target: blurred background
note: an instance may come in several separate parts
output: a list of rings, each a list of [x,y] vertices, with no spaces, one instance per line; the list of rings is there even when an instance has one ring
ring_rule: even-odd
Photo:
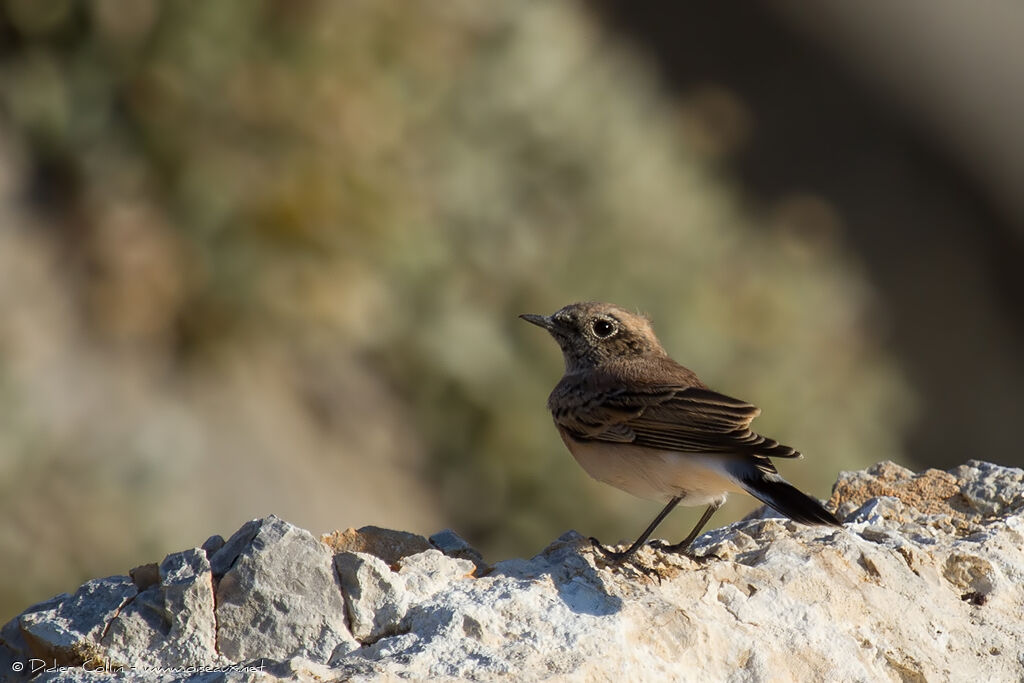
[[[913,468],[949,467],[974,457],[1017,466],[1024,462],[1016,434],[1024,367],[1024,128],[1024,5],[1007,0],[976,6],[950,0],[684,3],[416,3],[310,0],[0,0],[0,577],[0,622],[37,600],[233,531],[247,519],[273,512],[316,533],[370,523],[429,534],[450,525],[495,560],[534,553],[568,527],[611,541],[634,537],[660,507],[590,481],[564,449],[543,406],[562,369],[553,340],[515,317],[522,312],[548,313],[575,300],[607,300],[649,313],[668,351],[718,389],[762,406],[758,429],[802,450],[806,460],[779,464],[786,477],[822,498],[839,472],[890,458]],[[700,511],[677,512],[658,533],[678,541]],[[736,519],[754,504],[736,500],[715,523]]]

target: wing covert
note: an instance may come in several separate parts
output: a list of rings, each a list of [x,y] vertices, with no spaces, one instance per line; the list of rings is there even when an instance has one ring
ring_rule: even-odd
[[[656,387],[637,390],[616,389],[603,393],[586,392],[590,399],[577,404],[561,402],[559,409],[553,411],[556,423],[577,438],[598,440],[692,453],[743,454],[777,457],[800,457],[796,450],[751,431],[750,424],[761,412],[755,405],[700,387]]]

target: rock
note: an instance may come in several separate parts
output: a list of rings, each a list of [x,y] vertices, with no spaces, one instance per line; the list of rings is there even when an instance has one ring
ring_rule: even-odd
[[[374,641],[385,635],[397,633],[399,622],[404,617],[408,604],[403,580],[389,568],[385,562],[373,555],[356,552],[343,552],[335,556],[335,567],[341,582],[352,635],[361,642]]]
[[[22,623],[32,623],[32,615],[39,612],[47,612],[50,620],[57,620],[56,611],[63,602],[71,597],[66,594],[61,594],[48,600],[29,607],[20,615],[6,624],[0,631],[0,673],[15,672],[25,665],[25,660],[35,656],[38,652],[33,650],[25,638],[21,627]]]
[[[246,523],[227,540],[223,545],[214,540],[214,545],[219,545],[216,551],[209,555],[211,570],[214,576],[220,579],[232,568],[243,552],[249,547],[265,520],[261,519],[254,519]],[[205,543],[211,543],[214,536]]]
[[[71,596],[58,596],[47,608],[35,610],[18,617],[19,629],[32,657],[53,662],[57,665],[76,666],[96,661],[106,661],[100,641],[107,633],[109,625],[139,593],[134,583],[127,575],[87,581]]]
[[[405,579],[406,590],[418,595],[428,597],[451,586],[455,582],[471,578],[476,568],[471,561],[458,558],[450,558],[437,550],[432,549],[403,558],[399,563],[398,574]]]
[[[431,544],[446,555],[452,557],[470,560],[476,567],[477,572],[486,571],[489,567],[484,561],[482,555],[465,540],[451,529],[446,529],[430,536],[429,540]]]
[[[835,486],[829,504],[839,508],[840,515],[861,505],[873,498],[884,496],[898,499],[911,508],[920,512],[963,515],[964,510],[958,498],[961,488],[956,477],[948,472],[932,469],[917,474],[892,462],[884,461],[860,472],[842,472]]]
[[[273,516],[244,525],[211,559],[210,564],[219,568],[228,567],[220,579],[216,594],[217,641],[219,652],[233,662],[261,658],[280,660],[300,655],[319,662],[327,662],[337,650],[346,651],[359,647],[347,628],[345,609],[331,551],[308,532]]]
[[[211,568],[204,549],[198,548],[167,556],[160,566],[160,573],[163,598],[163,617],[169,628],[167,632],[168,645],[161,659],[165,661],[185,661],[206,665],[227,662],[217,651],[217,625]]]
[[[434,548],[427,539],[419,535],[371,526],[366,526],[358,530],[350,528],[343,532],[336,531],[322,536],[321,541],[328,545],[335,553],[348,551],[369,554],[381,559],[388,565],[395,568],[401,558]]]
[[[488,567],[470,546],[448,530],[430,538],[369,527],[332,534],[321,541],[275,517],[249,522],[227,541],[167,556],[154,582],[151,569],[86,583],[76,592],[31,607],[0,630],[0,665],[5,674],[32,658],[50,658],[72,669],[39,673],[39,681],[181,680],[147,677],[137,668],[144,663],[196,667],[192,681],[317,681],[414,679],[731,680],[1021,680],[1024,676],[1024,621],[1024,471],[973,461],[952,470],[915,473],[888,462],[839,477],[830,504],[845,522],[843,529],[803,526],[765,512],[699,537],[691,559],[643,547],[636,564],[608,565],[578,533],[568,531],[533,559],[512,559]],[[134,666],[137,670],[89,672],[79,666],[87,661]]]
[[[198,666],[212,666],[229,663],[217,651],[215,609],[210,566],[204,552],[198,548],[168,555],[158,568],[158,582],[142,590],[111,619],[100,642],[104,652],[103,661],[120,667],[128,664],[158,666],[173,662],[189,661]]]
[[[452,582],[469,578],[475,570],[475,565],[467,560],[447,557],[436,549],[430,549],[418,554],[405,557],[398,561],[398,571],[393,571],[379,558],[365,553],[343,552],[335,556],[335,566],[341,581],[353,636],[364,644],[370,644],[384,636],[398,634],[409,606],[409,596],[414,595],[426,598],[448,587]]]
[[[209,537],[200,547],[201,549],[205,551],[208,557],[213,555],[225,545],[225,541],[222,536],[216,534]]]
[[[1024,506],[1024,470],[1004,467],[980,461],[970,461],[965,465],[961,466],[952,471],[952,475],[959,481],[964,482],[959,491],[963,501],[969,509],[983,516],[993,516],[1021,510]]]
[[[148,563],[135,567],[129,571],[129,575],[138,590],[142,591],[160,582],[160,568],[158,563]]]

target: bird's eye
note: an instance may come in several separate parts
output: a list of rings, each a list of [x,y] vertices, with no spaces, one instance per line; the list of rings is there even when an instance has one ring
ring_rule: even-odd
[[[612,335],[616,329],[614,324],[608,320],[603,318],[599,318],[592,321],[591,328],[594,334],[599,338],[606,338]]]

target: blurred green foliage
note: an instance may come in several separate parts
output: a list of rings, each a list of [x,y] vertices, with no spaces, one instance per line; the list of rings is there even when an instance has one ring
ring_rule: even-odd
[[[329,465],[297,456],[316,434],[347,463],[332,488],[343,501],[394,453],[411,450],[365,436],[398,432],[426,452],[398,468],[426,492],[424,501],[492,557],[534,551],[569,526],[612,540],[638,532],[652,508],[590,483],[563,449],[543,406],[561,371],[553,341],[515,318],[521,312],[548,312],[577,299],[602,299],[648,311],[669,351],[716,388],[762,405],[761,430],[801,449],[809,458],[783,473],[821,496],[838,471],[897,456],[906,396],[868,326],[870,292],[837,241],[839,217],[815,197],[798,197],[765,211],[750,210],[714,165],[722,132],[661,92],[648,66],[598,27],[578,4],[531,2],[495,4],[290,0],[95,0],[5,0],[0,18],[0,127],[9,143],[0,161],[15,176],[4,212],[22,216],[0,230],[33,237],[24,257],[49,262],[51,277],[4,272],[5,288],[45,282],[53,296],[23,314],[44,316],[43,336],[73,338],[70,369],[89,354],[105,358],[102,375],[114,378],[73,419],[30,397],[45,382],[58,394],[83,392],[82,378],[44,366],[21,372],[12,353],[0,356],[0,394],[7,433],[0,452],[4,519],[38,499],[38,515],[49,515],[69,484],[96,487],[50,536],[57,543],[118,532],[106,556],[68,566],[57,552],[28,589],[11,578],[14,567],[42,554],[28,525],[9,530],[3,540],[6,607],[19,608],[24,594],[77,579],[148,552],[167,552],[168,529],[180,524],[181,507],[150,504],[152,497],[200,506],[188,529],[196,535],[250,509],[242,501],[190,498],[189,485],[214,473],[227,494],[244,460],[217,466],[222,450],[243,449],[226,434],[239,427],[195,406],[196,394],[167,388],[189,377],[258,372],[269,357],[286,370],[255,386],[219,380],[218,404],[266,400],[265,415],[287,406],[299,416],[272,434],[286,476],[268,476],[269,510],[279,489],[297,486],[301,466],[327,473]],[[139,395],[159,395],[142,414],[178,414],[200,437],[183,445],[173,419],[152,439],[135,439],[148,418],[130,419],[115,406],[139,403]],[[111,423],[126,437],[98,445],[95,423]],[[22,485],[31,460],[42,471],[31,494]],[[410,504],[406,525],[433,518]],[[326,496],[311,476],[305,496]],[[82,330],[81,340],[65,329],[69,315]],[[137,383],[115,381],[120,372],[145,377]],[[116,496],[98,484],[117,475]],[[712,103],[740,107],[719,91]],[[163,489],[168,476],[180,485],[172,496]],[[18,303],[0,298],[9,319]]]

